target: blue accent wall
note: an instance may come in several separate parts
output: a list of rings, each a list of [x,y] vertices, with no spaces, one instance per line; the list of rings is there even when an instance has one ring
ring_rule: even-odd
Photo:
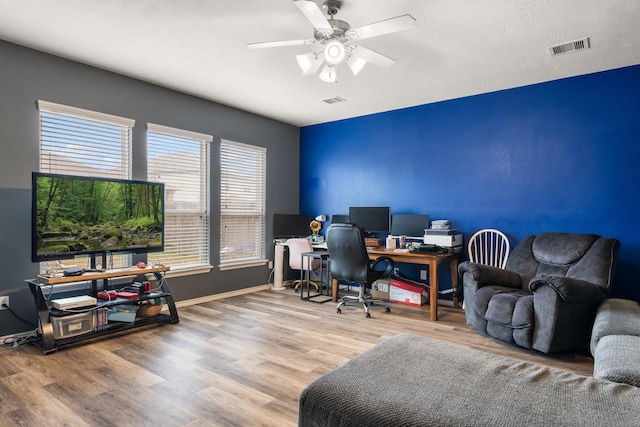
[[[334,122],[301,128],[300,193],[300,213],[333,215],[348,213],[348,206],[391,206],[392,213],[427,213],[434,219],[449,219],[467,238],[480,228],[498,228],[508,235],[513,246],[528,235],[549,231],[592,233],[620,239],[621,249],[612,295],[640,300],[640,282],[634,273],[640,269],[640,65],[625,68]]]

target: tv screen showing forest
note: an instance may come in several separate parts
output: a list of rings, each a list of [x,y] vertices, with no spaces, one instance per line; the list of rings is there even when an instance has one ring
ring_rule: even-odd
[[[150,182],[96,178],[42,173],[33,172],[32,221],[32,261],[36,262],[54,259],[70,258],[76,255],[110,252],[126,252],[139,253],[160,251],[164,250],[164,184]]]

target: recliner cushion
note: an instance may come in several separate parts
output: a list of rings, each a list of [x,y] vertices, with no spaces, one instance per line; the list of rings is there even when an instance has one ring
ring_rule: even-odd
[[[533,242],[532,249],[533,254],[536,260],[541,263],[546,264],[567,266],[578,262],[592,246],[599,236],[592,234],[549,233],[542,233],[536,237]]]
[[[487,321],[486,328],[486,333],[503,341],[514,343],[527,348],[531,348],[532,339],[533,309],[533,295],[529,292],[524,290],[495,286],[488,286],[479,289],[475,297],[473,309],[483,318]]]

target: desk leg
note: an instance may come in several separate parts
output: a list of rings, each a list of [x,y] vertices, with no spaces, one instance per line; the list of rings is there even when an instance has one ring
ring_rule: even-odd
[[[459,308],[458,289],[458,276],[457,272],[458,268],[458,261],[457,257],[452,259],[450,264],[451,268],[451,277],[453,292],[452,296],[454,308]]]
[[[435,259],[429,262],[429,266],[430,280],[429,284],[430,288],[430,317],[432,321],[437,321],[438,299],[438,263]]]
[[[336,279],[332,279],[332,295],[331,293],[332,300],[333,302],[337,302],[338,298],[338,280]]]

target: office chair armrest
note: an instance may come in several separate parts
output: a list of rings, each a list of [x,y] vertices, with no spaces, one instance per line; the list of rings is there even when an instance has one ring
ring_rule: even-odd
[[[384,263],[382,262],[387,262],[387,266],[385,270],[384,271],[383,277],[387,277],[393,273],[394,265],[394,261],[391,257],[384,255],[383,255],[370,262],[370,264],[369,268],[373,270],[377,268],[374,268],[379,264]]]

